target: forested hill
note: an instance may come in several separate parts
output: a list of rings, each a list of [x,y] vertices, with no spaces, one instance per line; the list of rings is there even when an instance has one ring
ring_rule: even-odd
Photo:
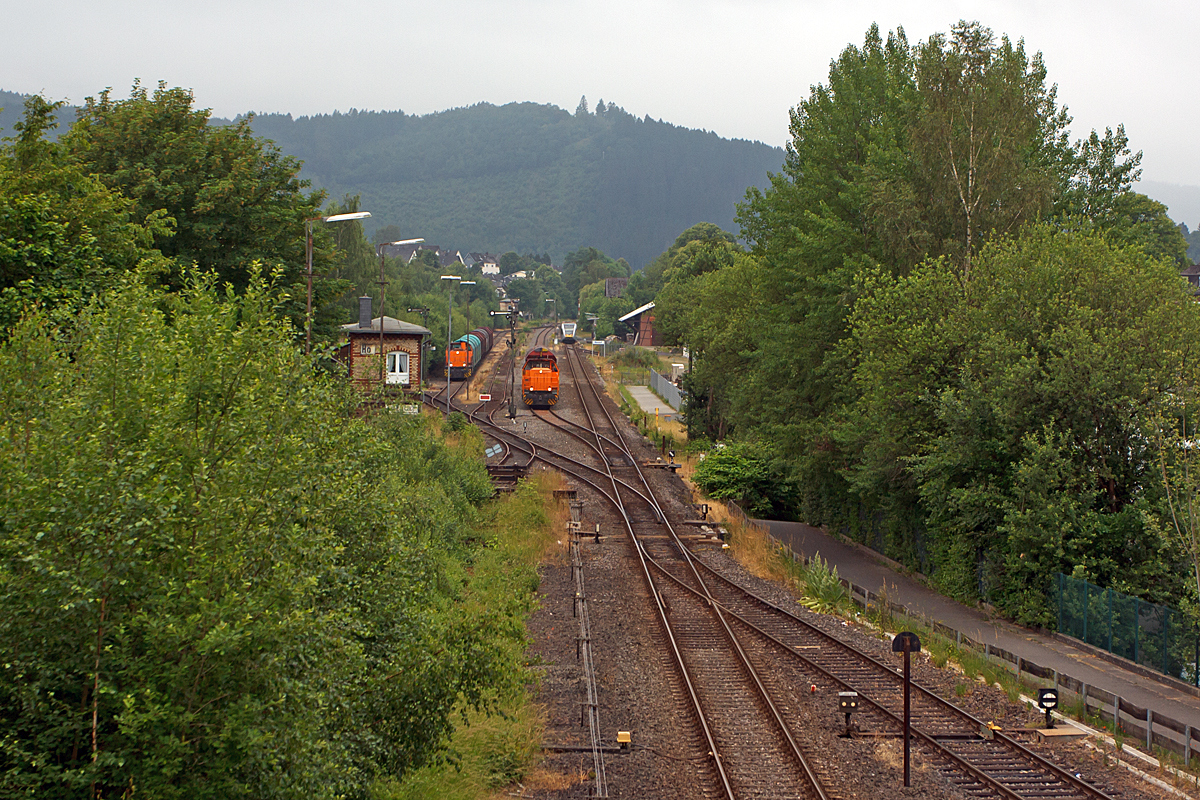
[[[751,185],[765,186],[768,172],[777,172],[784,162],[782,149],[634,116],[602,101],[592,113],[582,106],[573,114],[550,104],[516,103],[500,106],[483,104],[422,116],[393,112],[353,112],[294,119],[287,115],[263,114],[253,119],[253,130],[304,161],[303,175],[338,200],[346,193],[362,195],[361,207],[372,212],[371,227],[395,224],[407,235],[422,236],[427,242],[468,251],[549,253],[558,263],[567,252],[592,245],[639,268],[668,248],[680,231],[702,220],[733,230],[735,206]]]

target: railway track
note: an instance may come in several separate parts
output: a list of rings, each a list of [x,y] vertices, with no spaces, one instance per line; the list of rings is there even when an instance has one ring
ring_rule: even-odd
[[[820,759],[810,760],[804,752],[803,699],[795,689],[818,675],[824,684],[858,692],[861,701],[858,722],[876,735],[895,736],[900,726],[901,678],[896,669],[857,650],[782,609],[732,583],[693,557],[670,523],[577,351],[567,346],[562,364],[579,399],[583,420],[572,420],[559,411],[538,413],[538,417],[573,437],[590,455],[578,459],[539,446],[493,418],[514,388],[504,375],[504,388],[470,415],[491,437],[505,445],[505,459],[545,462],[598,491],[619,513],[639,560],[652,603],[692,713],[694,726],[705,741],[713,783],[723,797],[837,797],[836,779],[828,777]],[[984,723],[925,688],[914,684],[913,723],[914,746],[968,797],[1108,799],[1106,790],[1054,765],[1007,734],[989,729]],[[551,328],[535,334],[534,345],[549,339]],[[499,361],[492,372],[493,387],[501,374]]]
[[[665,634],[672,647],[675,662],[693,704],[696,719],[705,736],[713,770],[727,798],[749,797],[830,798],[825,788],[772,699],[759,674],[719,609],[702,598],[677,597],[675,604],[663,594],[666,589],[655,577],[646,558],[647,541],[662,542],[686,560],[686,551],[671,529],[652,489],[590,376],[579,362],[578,350],[570,346],[564,359],[596,443],[595,451],[604,462],[630,540],[634,543]]]

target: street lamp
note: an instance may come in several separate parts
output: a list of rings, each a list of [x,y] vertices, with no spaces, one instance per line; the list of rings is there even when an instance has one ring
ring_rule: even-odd
[[[469,334],[472,329],[470,327],[470,308],[471,298],[469,292],[467,298],[466,316],[468,332]],[[472,286],[476,285],[476,282],[472,280],[461,280],[458,286]]]
[[[313,249],[312,222],[336,222],[363,219],[371,216],[370,212],[361,211],[349,213],[325,216],[319,216],[305,219],[306,237],[307,295],[306,320],[306,356],[311,353],[312,301],[312,281],[313,277],[312,262]]]
[[[445,363],[446,379],[446,408],[444,419],[448,420],[450,404],[450,367],[449,363],[451,338],[452,334],[452,315],[453,287],[451,287],[448,293],[448,315],[447,338],[447,347],[445,353],[446,365]],[[442,275],[439,279],[447,281],[462,281],[461,276],[447,275]]]
[[[381,294],[380,308],[379,312],[380,322],[379,350],[381,366],[381,385],[386,386],[386,357],[384,353],[384,307],[386,291],[386,282],[384,273],[385,259],[385,247],[421,243],[424,238],[414,238],[412,239],[400,240],[377,245],[377,253],[380,258],[380,278],[379,282]]]

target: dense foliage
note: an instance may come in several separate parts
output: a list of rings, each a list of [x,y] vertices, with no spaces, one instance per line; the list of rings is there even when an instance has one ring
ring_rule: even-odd
[[[776,518],[789,513],[789,507],[794,498],[789,496],[789,486],[783,478],[778,464],[773,464],[766,449],[756,442],[737,442],[712,448],[698,463],[693,474],[694,483],[708,496],[715,499],[736,501],[745,512],[753,516]]]
[[[63,148],[45,139],[56,127],[54,116],[60,106],[35,95],[27,101],[24,118],[15,124],[16,134],[0,152],[0,330],[6,330],[17,321],[23,308],[30,302],[43,303],[65,319],[78,312],[93,296],[111,286],[115,278],[144,262],[163,263],[152,249],[152,236],[164,230],[158,220],[138,221],[131,201],[73,162]]]
[[[507,583],[487,568],[478,510],[491,491],[474,434],[460,431],[448,447],[420,417],[361,415],[360,398],[302,354],[304,220],[315,215],[320,194],[304,195],[295,162],[250,135],[247,126],[212,128],[185,91],[160,88],[151,96],[137,86],[127,102],[102,94],[68,136],[52,139],[58,106],[33,96],[0,162],[0,797],[367,797],[382,785],[442,757],[457,713],[510,701],[522,691],[523,616],[532,601],[530,570],[506,570]],[[314,225],[318,334],[350,315],[335,297],[346,289],[370,289],[377,258],[359,225]],[[436,262],[388,264],[392,312],[407,300],[448,298]]]
[[[61,140],[73,161],[134,201],[134,217],[139,221],[160,217],[171,229],[156,236],[153,246],[183,268],[193,263],[237,287],[246,286],[248,265],[255,261],[281,268],[289,283],[299,283],[304,263],[303,220],[318,215],[322,193],[305,194],[306,182],[298,179],[299,162],[269,143],[253,137],[249,118],[227,126],[209,125],[209,111],[194,109],[190,92],[160,83],[152,94],[136,83],[128,100],[115,100],[108,89],[87,100],[74,124]]]
[[[1141,155],[1131,153],[1121,127],[1070,144],[1064,135],[1069,118],[1057,101],[1040,57],[974,23],[958,23],[951,32],[911,46],[899,30],[884,40],[872,26],[862,47],[848,47],[831,65],[829,79],[793,110],[787,160],[766,191],[751,189],[738,215],[749,252],[718,236],[701,237],[665,252],[657,312],[666,336],[691,348],[687,417],[693,432],[761,441],[788,464],[801,518],[852,535],[927,573],[945,590],[965,599],[988,598],[1022,621],[1046,623],[1049,579],[1060,569],[1162,601],[1182,590],[1174,539],[1164,534],[1162,482],[1151,440],[1164,398],[1188,392],[1198,313],[1175,269],[1182,263],[1184,242],[1161,205],[1129,190]]]
[[[153,270],[156,282],[178,289],[188,268],[199,266],[240,290],[249,280],[249,265],[257,261],[267,265],[289,289],[279,309],[304,328],[306,287],[305,220],[318,215],[323,192],[305,193],[306,181],[298,179],[299,162],[252,135],[247,120],[232,126],[211,126],[208,111],[193,109],[190,93],[160,85],[152,94],[136,83],[128,100],[114,100],[107,90],[78,110],[80,118],[67,134],[53,139],[62,105],[35,95],[26,99],[24,115],[0,153],[0,203],[5,203],[0,226],[0,323],[11,326],[25,301],[40,300],[68,317],[123,273],[140,264]],[[319,340],[350,316],[336,303],[350,286],[329,268],[344,261],[347,253],[335,253],[334,236],[345,223],[313,226],[314,332]]]
[[[337,382],[314,375],[275,312],[279,294],[253,276],[242,296],[216,290],[212,278],[191,277],[178,295],[147,288],[134,277],[87,310],[70,337],[37,312],[24,319],[0,351],[0,492],[0,665],[0,795],[115,796],[131,789],[156,797],[362,796],[376,774],[399,774],[434,757],[450,730],[450,712],[460,700],[478,701],[511,662],[497,656],[520,631],[500,617],[456,606],[461,584],[452,565],[469,554],[474,506],[492,493],[481,463],[438,445],[418,419],[362,420]]]
[[[1081,571],[1100,584],[1135,587],[1155,601],[1168,602],[1179,590],[1169,546],[1146,521],[1163,494],[1150,432],[1163,398],[1189,389],[1200,335],[1200,315],[1173,267],[1149,261],[1138,250],[1114,248],[1098,236],[1037,228],[1015,241],[1001,240],[983,248],[969,283],[934,261],[899,279],[879,271],[863,276],[845,348],[859,398],[834,431],[838,451],[848,460],[841,473],[853,495],[920,510],[923,529],[894,525],[888,532],[887,548],[932,567],[936,582],[956,596],[985,595],[1023,620],[1049,624],[1045,583],[1055,573]]]

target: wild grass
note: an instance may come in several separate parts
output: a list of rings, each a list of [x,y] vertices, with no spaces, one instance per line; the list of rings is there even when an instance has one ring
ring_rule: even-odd
[[[832,567],[817,553],[807,563],[793,558],[791,552],[774,541],[765,529],[757,525],[747,525],[738,517],[730,514],[722,503],[710,503],[713,517],[721,522],[729,533],[729,543],[733,557],[745,568],[756,576],[782,584],[795,593],[800,603],[813,611],[848,616],[852,611],[852,603],[837,573],[836,565]]]
[[[513,646],[509,655],[514,680],[507,686],[497,687],[490,698],[494,704],[488,713],[463,708],[459,724],[451,740],[448,760],[418,769],[400,779],[379,780],[372,793],[374,800],[478,800],[503,796],[503,789],[519,782],[550,787],[564,781],[571,785],[569,776],[554,776],[537,767],[545,726],[544,710],[535,702],[523,646]],[[553,490],[563,488],[563,478],[557,472],[537,471],[524,480],[512,494],[495,499],[486,510],[486,530],[480,532],[489,542],[473,563],[466,602],[486,609],[513,605],[513,595],[536,590],[538,582],[537,566],[547,560],[566,559],[569,544],[562,534],[569,513],[565,503],[554,500]],[[526,613],[533,611],[537,603],[532,599],[525,601]]]

